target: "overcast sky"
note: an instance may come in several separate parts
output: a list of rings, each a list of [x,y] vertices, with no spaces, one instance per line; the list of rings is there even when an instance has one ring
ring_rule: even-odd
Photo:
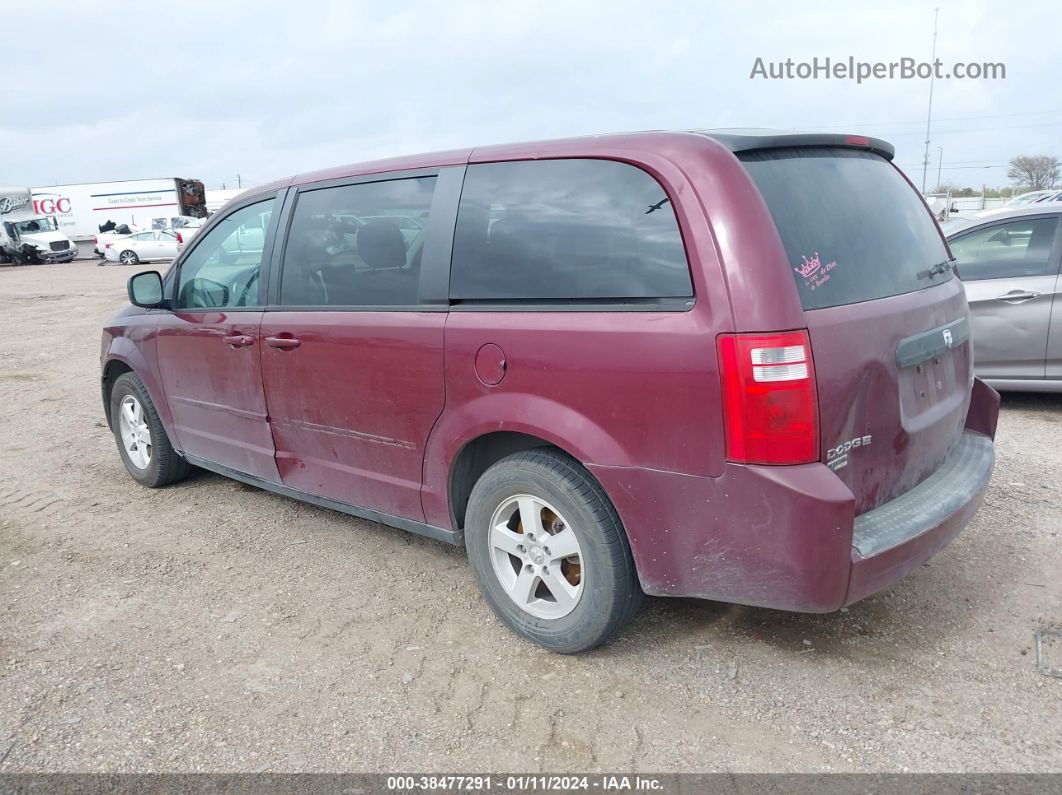
[[[426,150],[624,130],[750,126],[865,132],[895,143],[898,162],[919,184],[929,83],[924,80],[750,80],[754,62],[823,58],[892,61],[906,56],[929,61],[933,18],[932,3],[698,2],[467,2],[313,2],[52,2],[7,4],[4,11],[4,79],[0,103],[0,183],[32,186],[162,176],[196,177],[211,187],[249,185],[322,167]],[[1005,185],[1007,159],[1020,153],[1062,155],[1062,46],[1062,4],[1055,0],[1010,2],[941,1],[938,55],[944,62],[1004,62],[1007,79],[936,81],[929,186],[935,185],[939,146],[943,147],[943,180],[965,184]]]

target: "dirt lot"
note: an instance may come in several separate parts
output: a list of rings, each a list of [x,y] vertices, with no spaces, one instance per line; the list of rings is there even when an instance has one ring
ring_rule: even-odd
[[[273,495],[206,473],[165,491],[144,490],[128,479],[102,418],[98,384],[99,327],[123,302],[128,268],[76,264],[0,269],[0,771],[292,771],[495,770],[776,771],[781,770],[1062,771],[1062,681],[1037,674],[1033,631],[1062,623],[1062,495],[1062,397],[1009,396],[1000,421],[997,474],[983,510],[966,533],[919,572],[889,591],[831,616],[804,616],[711,603],[651,599],[621,640],[577,658],[547,654],[509,634],[480,599],[460,550]],[[1062,667],[1062,647],[1053,648],[1054,664]]]

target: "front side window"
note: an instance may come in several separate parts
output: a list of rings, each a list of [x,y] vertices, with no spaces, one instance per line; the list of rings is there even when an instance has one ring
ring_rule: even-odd
[[[667,194],[653,176],[631,165],[607,160],[569,159],[490,163],[468,166],[461,198],[454,241],[450,294],[456,300],[480,299],[497,301],[606,300],[688,298],[693,295],[690,273],[676,217]]]
[[[280,303],[289,306],[412,306],[418,304],[420,267],[436,178],[432,176],[345,185],[301,192],[295,207],[285,250],[280,289]]]
[[[949,242],[962,280],[980,280],[1044,275],[1048,273],[1057,220],[1053,217],[1040,218],[1028,218],[995,225],[958,236]]]
[[[242,208],[228,215],[203,236],[181,264],[176,302],[179,309],[216,309],[259,305],[259,282],[265,239],[273,209],[274,198]]]

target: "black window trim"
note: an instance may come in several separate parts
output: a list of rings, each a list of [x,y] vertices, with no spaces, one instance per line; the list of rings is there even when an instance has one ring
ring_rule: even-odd
[[[1006,275],[979,279],[965,277],[962,272],[962,263],[953,258],[959,269],[960,280],[966,282],[985,282],[1005,279],[1038,278],[1054,276],[1058,275],[1062,269],[1062,208],[1006,218],[988,219],[984,222],[961,230],[947,237],[948,248],[950,253],[952,240],[957,240],[972,234],[1011,223],[1018,223],[1029,220],[1056,219],[1055,234],[1045,273],[1028,276],[1010,276]]]
[[[458,165],[385,172],[322,180],[292,187],[285,206],[281,226],[283,230],[281,244],[274,247],[270,264],[272,275],[268,299],[261,310],[268,312],[442,312],[448,311],[447,297],[450,265],[457,206],[464,177],[465,165]],[[303,305],[282,304],[280,298],[283,264],[297,200],[301,194],[324,189],[435,176],[436,182],[429,211],[427,233],[422,256],[418,291],[420,302],[414,305]]]
[[[469,162],[468,167],[499,163],[532,162],[574,160],[599,160],[620,163],[640,170],[656,183],[665,194],[675,213],[675,219],[689,272],[692,296],[640,298],[562,299],[469,299],[449,297],[449,282],[447,288],[450,311],[465,312],[551,312],[555,313],[588,312],[688,312],[695,308],[698,294],[693,264],[685,231],[677,210],[679,206],[671,192],[657,177],[641,164],[618,157],[589,155],[505,158]],[[456,232],[457,210],[455,206],[454,227]],[[452,272],[452,259],[449,267]]]
[[[279,219],[290,192],[288,188],[281,188],[276,190],[260,193],[242,200],[237,204],[227,205],[224,214],[217,212],[202,226],[189,245],[181,251],[164,277],[164,294],[170,307],[167,311],[188,314],[223,311],[227,313],[232,312],[261,312],[264,308],[264,300],[260,300],[256,306],[241,306],[209,308],[192,307],[184,308],[177,307],[177,295],[180,278],[180,271],[188,257],[206,237],[213,228],[232,215],[248,207],[272,199],[274,203],[269,225],[264,242],[262,260],[260,265],[258,294],[260,299],[265,299],[269,290],[273,248],[279,223]]]
[[[449,309],[454,312],[550,312],[559,313],[578,312],[583,313],[598,312],[689,312],[695,307],[696,297],[650,298],[554,299],[452,299]]]
[[[265,248],[269,249],[268,268],[263,265],[264,288],[261,306],[227,308],[226,311],[296,312],[469,312],[492,313],[532,312],[548,313],[689,312],[695,308],[698,298],[693,259],[690,254],[686,231],[676,211],[676,221],[690,274],[693,296],[644,298],[562,299],[450,299],[449,292],[453,245],[459,203],[467,167],[463,164],[384,172],[327,179],[279,189],[273,194],[279,203],[275,207]],[[298,195],[304,192],[334,187],[437,176],[429,217],[429,229],[421,265],[420,303],[415,305],[284,305],[279,300],[283,261]],[[643,171],[661,187],[673,207],[678,207],[671,190],[643,166],[618,157],[581,155],[565,157],[501,159],[467,164],[548,160],[604,160],[622,163]],[[269,199],[271,193],[262,193],[244,200],[226,212],[226,216],[248,205]],[[194,241],[177,259],[166,278],[176,275],[183,260],[195,246]],[[195,235],[198,242],[216,222],[216,215]]]

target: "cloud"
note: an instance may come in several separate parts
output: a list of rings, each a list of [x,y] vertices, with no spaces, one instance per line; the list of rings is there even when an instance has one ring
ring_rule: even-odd
[[[933,10],[914,2],[881,5],[821,3],[698,4],[481,2],[455,1],[448,3],[262,2],[152,4],[116,2],[63,6],[21,4],[5,10],[6,30],[47,31],[48,39],[68,46],[46,49],[35,35],[5,37],[6,79],[0,121],[0,151],[7,153],[4,182],[33,185],[171,175],[199,177],[211,184],[251,183],[337,164],[432,149],[632,129],[732,126],[839,127],[879,135],[896,143],[898,163],[921,162],[928,87],[925,81],[750,81],[753,60],[845,58],[891,61],[906,56],[929,59]],[[1004,61],[1008,69],[1005,81],[939,81],[934,96],[933,164],[942,145],[947,175],[958,181],[1005,182],[1004,169],[957,170],[971,160],[1000,165],[1017,152],[1057,154],[1062,107],[1049,107],[1061,57],[1056,47],[1029,47],[1029,31],[1056,29],[1062,14],[1051,1],[1004,5],[972,2],[942,2],[939,54],[944,61]],[[949,118],[1053,111],[1057,113],[962,121]]]

